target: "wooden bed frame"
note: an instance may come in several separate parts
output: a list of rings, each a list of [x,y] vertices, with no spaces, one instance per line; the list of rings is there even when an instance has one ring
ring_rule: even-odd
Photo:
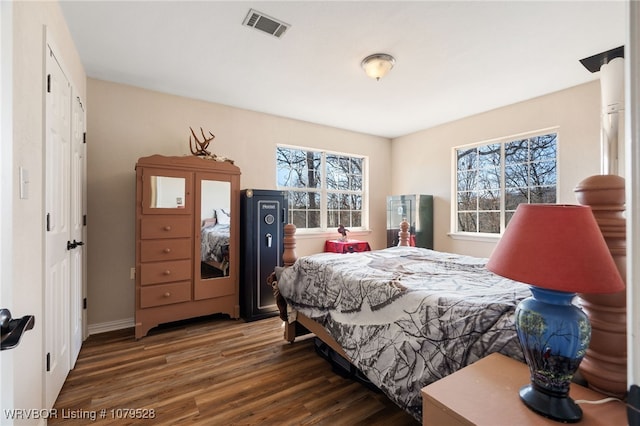
[[[224,260],[220,262],[213,260],[201,261],[204,263],[216,269],[220,270],[223,276],[228,276],[228,269],[229,265],[227,257],[229,256],[225,256],[225,260]]]
[[[589,315],[592,325],[592,334],[591,345],[583,361],[588,369],[582,372],[596,383],[590,387],[607,395],[625,397],[619,393],[626,391],[626,365],[627,361],[626,340],[626,315],[625,290],[619,294],[609,295],[599,295],[595,298],[590,295],[581,295],[584,310]],[[626,280],[626,268],[625,199],[624,179],[611,175],[600,175],[590,177],[579,183],[575,190],[579,204],[590,206],[614,260],[622,276]],[[296,337],[312,333],[344,358],[350,360],[336,340],[317,322],[298,312],[293,321],[289,321],[286,302],[279,293],[274,271],[268,282],[273,288],[281,315],[281,319],[285,322],[284,339],[293,343]],[[285,267],[293,265],[297,259],[295,234],[296,228],[292,223],[284,226],[284,242],[283,263]],[[400,246],[410,246],[409,224],[405,221],[401,223],[401,229],[399,233]],[[603,389],[597,379],[600,371],[610,389]],[[591,360],[595,353],[596,358],[604,356],[605,361]]]

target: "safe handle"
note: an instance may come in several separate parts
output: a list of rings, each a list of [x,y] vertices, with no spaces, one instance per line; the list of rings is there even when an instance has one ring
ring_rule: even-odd
[[[266,239],[267,247],[272,247],[272,242],[273,238],[271,233],[268,233],[265,235]]]

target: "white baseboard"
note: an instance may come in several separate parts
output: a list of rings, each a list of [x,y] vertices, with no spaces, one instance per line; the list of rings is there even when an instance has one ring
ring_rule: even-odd
[[[89,335],[98,334],[111,331],[119,330],[127,328],[134,328],[135,324],[134,318],[129,318],[120,320],[88,325],[88,331]]]

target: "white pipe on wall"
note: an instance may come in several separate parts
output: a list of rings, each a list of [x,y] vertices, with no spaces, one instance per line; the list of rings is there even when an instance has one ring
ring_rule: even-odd
[[[625,146],[627,155],[626,164],[626,183],[627,225],[627,328],[628,366],[627,373],[629,386],[633,385],[640,386],[640,23],[640,2],[634,1],[628,1],[628,27],[625,53],[626,59],[626,135]]]
[[[602,128],[601,141],[601,174],[613,174],[624,176],[624,151],[625,147],[624,140],[624,125],[625,73],[624,58],[618,56],[600,67],[601,99],[601,124]]]

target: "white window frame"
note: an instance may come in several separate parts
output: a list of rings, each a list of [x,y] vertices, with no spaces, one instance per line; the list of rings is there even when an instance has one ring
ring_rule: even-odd
[[[319,148],[314,148],[295,145],[283,144],[277,144],[276,149],[280,148],[284,148],[303,151],[313,151],[321,154],[321,167],[322,173],[321,186],[317,191],[320,195],[320,222],[321,226],[317,228],[297,228],[296,234],[308,235],[335,234],[337,230],[326,226],[328,214],[328,193],[345,193],[349,191],[329,190],[326,186],[326,155],[334,155],[362,159],[362,207],[361,216],[362,226],[358,227],[347,227],[351,233],[363,233],[369,231],[369,157],[365,155],[330,150]],[[314,191],[314,188],[308,188],[286,187],[278,185],[278,177],[277,152],[276,154],[276,186],[278,190],[287,192],[292,191]]]
[[[450,231],[448,235],[454,239],[472,240],[494,242],[498,240],[504,232],[505,226],[505,180],[504,169],[505,165],[504,158],[504,145],[509,142],[554,133],[556,134],[556,177],[555,196],[557,204],[560,192],[559,165],[560,139],[561,141],[559,126],[549,128],[481,141],[465,145],[456,146],[452,148],[451,153],[452,174],[451,203]],[[474,232],[457,231],[458,215],[458,180],[457,157],[457,150],[464,149],[468,149],[493,144],[501,144],[501,160],[500,165],[501,169],[500,186],[500,233]]]

